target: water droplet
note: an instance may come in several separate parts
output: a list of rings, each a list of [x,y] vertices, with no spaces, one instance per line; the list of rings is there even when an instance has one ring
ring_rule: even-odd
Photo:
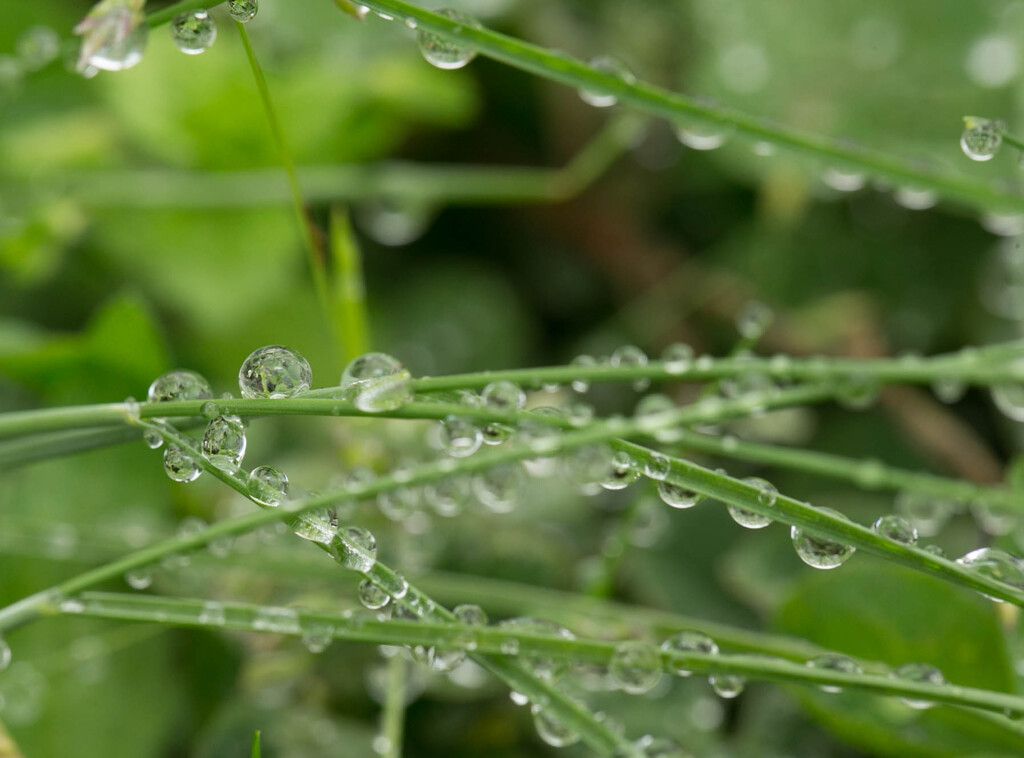
[[[675,124],[674,129],[677,137],[683,145],[697,151],[709,151],[721,147],[725,142],[728,136],[727,131],[719,127],[701,124]]]
[[[737,315],[736,320],[737,330],[744,339],[751,340],[759,340],[771,324],[774,318],[774,312],[766,305],[757,301],[752,301],[742,308]]]
[[[939,686],[945,684],[945,679],[939,668],[923,663],[907,663],[894,670],[891,675],[896,678],[914,682]],[[914,709],[922,710],[932,707],[934,703],[927,700],[901,698],[902,702]]]
[[[671,472],[671,463],[670,459],[661,453],[652,452],[644,464],[644,474],[649,478],[655,481],[662,481],[666,479]]]
[[[146,429],[143,433],[143,439],[148,448],[153,450],[158,449],[163,445],[163,438],[158,431],[151,429]]]
[[[291,608],[268,606],[262,606],[253,615],[252,626],[253,630],[281,634],[294,634],[300,631],[297,611]]]
[[[215,22],[205,10],[197,10],[192,12],[180,14],[173,19],[170,25],[171,35],[175,45],[181,52],[191,55],[203,53],[212,46],[216,39],[217,33],[217,27]]]
[[[753,529],[760,529],[768,526],[773,522],[772,518],[742,507],[727,503],[727,510],[729,514],[736,523],[746,528]],[[769,506],[773,505],[778,494],[773,485],[762,479],[752,478],[747,478],[746,483],[752,484],[758,488],[758,501],[763,505]]]
[[[699,503],[704,497],[700,494],[684,487],[667,481],[662,481],[658,483],[657,489],[659,496],[664,503],[674,508],[681,509],[685,509],[693,507]]]
[[[457,621],[470,627],[485,627],[488,622],[487,614],[478,605],[470,604],[461,604],[454,608],[453,615]],[[454,643],[459,649],[470,651],[475,650],[477,646],[476,637],[472,630],[467,630],[457,636]]]
[[[569,640],[576,638],[569,630],[551,621],[527,617],[515,617],[499,622],[498,627],[514,633],[520,633],[534,635],[544,635]],[[530,656],[522,659],[522,663],[536,676],[548,682],[557,682],[569,667],[564,660]],[[519,654],[519,644],[517,640],[510,639],[501,643],[502,652],[509,655]]]
[[[340,530],[338,534],[344,541],[339,550],[338,562],[348,569],[363,573],[370,571],[376,563],[377,551],[376,540],[372,533],[365,529],[355,526],[348,526]]]
[[[461,477],[448,477],[448,478],[426,485],[423,491],[424,500],[440,517],[454,517],[462,513],[469,498],[471,486],[469,478]]]
[[[537,734],[545,743],[553,747],[566,747],[576,744],[580,739],[580,734],[566,724],[555,714],[550,710],[536,705],[531,709]]]
[[[854,192],[863,188],[866,183],[866,175],[861,172],[844,170],[835,168],[829,168],[823,174],[822,179],[827,186],[835,190],[842,192]]]
[[[376,577],[377,583],[393,600],[401,600],[408,594],[409,584],[403,575],[399,573],[394,573],[388,576],[380,576]]]
[[[835,542],[827,538],[816,536],[802,528],[794,525],[791,529],[791,538],[795,549],[798,555],[807,565],[821,569],[832,569],[844,564],[857,549],[853,546]],[[832,509],[819,507],[818,511],[842,518],[846,518]]]
[[[421,54],[431,64],[439,68],[449,70],[458,69],[464,67],[476,57],[476,51],[472,48],[455,40],[438,35],[421,28],[417,33],[417,41]],[[477,29],[481,28],[480,23],[470,16],[451,9],[446,8],[436,11],[437,14],[456,22],[462,27]]]
[[[653,393],[642,398],[636,407],[634,415],[639,428],[661,442],[676,442],[680,437],[680,428],[673,423],[676,409],[675,403],[668,396],[658,393]]]
[[[636,482],[640,475],[640,470],[635,460],[627,453],[623,451],[615,451],[611,456],[604,475],[599,483],[604,488],[608,490],[621,490]]]
[[[340,385],[349,392],[356,407],[363,412],[372,413],[395,410],[405,405],[412,400],[411,375],[397,359],[384,353],[370,353],[358,357],[349,363],[342,375]]]
[[[289,486],[289,480],[285,473],[273,466],[260,466],[252,469],[247,478],[247,491],[256,501],[266,506],[275,507],[286,499]]]
[[[499,380],[489,384],[483,389],[481,396],[484,406],[498,411],[511,412],[521,410],[526,404],[526,395],[519,385],[507,380]]]
[[[501,654],[516,656],[519,652],[519,643],[518,639],[512,638],[511,638],[500,641],[499,647]],[[526,703],[517,703],[521,705]]]
[[[398,522],[405,520],[419,509],[420,503],[421,490],[411,487],[403,487],[379,493],[376,499],[377,505],[382,514],[390,520]]]
[[[297,536],[310,541],[322,544],[329,544],[333,542],[336,535],[336,528],[332,523],[331,515],[325,510],[319,510],[308,513],[303,513],[289,521],[288,525]]]
[[[10,646],[3,637],[0,637],[0,671],[3,671],[9,667],[12,659],[12,654]]]
[[[612,354],[610,360],[611,366],[618,368],[640,368],[645,367],[648,363],[648,357],[641,348],[631,345],[625,345],[616,349]],[[636,379],[633,383],[634,390],[642,391],[650,385],[650,379],[645,377]]]
[[[577,356],[570,361],[570,366],[587,369],[597,366],[597,361],[592,355],[583,354]],[[588,391],[590,386],[590,380],[583,378],[576,378],[571,381],[571,386],[574,391],[578,393],[584,393]]]
[[[228,8],[231,18],[242,23],[246,23],[255,17],[259,9],[258,0],[229,0],[228,4]]]
[[[897,496],[894,507],[897,512],[908,520],[913,527],[917,529],[920,536],[930,537],[938,534],[952,516],[956,508],[956,502],[931,495],[909,491],[904,491]]]
[[[627,748],[620,748],[613,753],[612,758],[691,758],[690,754],[674,741],[645,735]]]
[[[699,653],[707,655],[717,655],[719,651],[718,646],[710,637],[695,631],[682,631],[670,637],[662,643],[661,650],[670,653]],[[677,675],[684,677],[690,676],[692,672],[684,666],[676,664],[672,667]]]
[[[300,623],[303,644],[309,652],[316,654],[322,653],[333,642],[334,628],[329,622],[315,619],[303,618]]]
[[[944,378],[935,381],[932,385],[933,392],[940,401],[949,404],[955,403],[962,399],[966,393],[967,385],[964,381],[956,378]]]
[[[88,16],[74,28],[74,33],[84,36],[76,69],[87,76],[99,70],[112,71],[121,71],[132,67],[141,61],[148,39],[148,23],[135,17],[134,13],[129,7],[114,7],[101,14]]]
[[[208,422],[202,441],[202,451],[209,461],[219,469],[230,472],[236,472],[245,454],[247,442],[244,427],[240,419],[234,416],[220,416]]]
[[[835,653],[826,653],[807,661],[807,667],[830,670],[846,674],[859,674],[863,673],[862,669],[857,663],[847,656]],[[841,687],[833,685],[821,685],[820,689],[824,692],[834,694],[842,691]]]
[[[629,67],[622,61],[612,56],[598,56],[589,61],[589,66],[594,70],[615,77],[629,84],[635,83],[636,79]],[[606,92],[584,89],[579,89],[579,95],[584,102],[594,107],[604,108],[614,106],[618,100],[617,96]]]
[[[918,532],[909,521],[899,515],[887,514],[877,518],[872,527],[875,532],[884,537],[893,541],[908,545],[916,544],[918,537]]]
[[[162,375],[152,382],[147,393],[149,402],[206,400],[212,398],[213,394],[210,386],[206,379],[196,372],[185,370],[175,370]]]
[[[378,610],[384,608],[390,600],[389,594],[368,579],[360,583],[358,591],[359,600],[364,607],[371,610]]]
[[[282,398],[291,397],[310,388],[312,380],[312,372],[308,361],[296,351],[280,345],[273,345],[259,348],[251,353],[245,360],[240,368],[238,377],[241,394],[246,398]]]
[[[124,578],[127,584],[132,588],[138,590],[144,590],[151,586],[153,579],[152,570],[147,567],[141,567],[127,571]]]
[[[1018,518],[1016,513],[1003,509],[996,509],[982,503],[973,503],[970,508],[971,513],[979,527],[986,533],[995,536],[1003,536],[1012,532],[1017,526]]]
[[[1009,419],[1019,422],[1024,422],[1024,383],[995,385],[990,390],[993,401],[997,408]]]
[[[42,25],[35,25],[26,29],[19,35],[15,44],[15,48],[23,66],[27,70],[32,71],[39,70],[55,60],[60,52],[60,38],[56,31],[50,27]]]
[[[472,491],[482,504],[494,513],[507,513],[512,511],[518,503],[523,484],[523,470],[520,464],[513,463],[494,466],[475,475],[472,479]]]
[[[593,420],[595,413],[593,406],[583,402],[578,402],[570,405],[566,412],[568,421],[572,427],[577,428],[583,427]]]
[[[1001,147],[1005,125],[1002,121],[992,120],[971,116],[967,116],[963,118],[964,128],[960,140],[960,146],[965,155],[972,160],[980,162],[991,160],[997,153]]]
[[[844,407],[851,410],[862,410],[872,407],[878,400],[880,393],[880,385],[876,379],[868,375],[855,374],[843,378],[837,398],[838,402]]]
[[[684,343],[674,343],[665,348],[661,357],[665,372],[671,375],[676,375],[684,373],[690,369],[693,364],[694,358],[694,351],[692,347]]]
[[[449,455],[459,458],[468,457],[479,450],[483,441],[481,429],[470,419],[450,415],[441,422],[440,440],[443,448]]]
[[[894,195],[894,199],[901,206],[910,210],[925,210],[934,207],[938,201],[938,195],[934,191],[912,187],[905,186],[896,188]]]
[[[168,477],[177,482],[186,483],[194,481],[202,474],[202,468],[197,461],[178,447],[173,445],[168,445],[165,449],[163,455],[163,465]]]
[[[214,626],[223,626],[226,622],[226,612],[222,603],[215,601],[205,601],[198,617],[199,624]]]
[[[729,675],[718,674],[709,676],[708,681],[717,695],[725,699],[732,699],[737,697],[742,693],[745,688],[746,681],[743,677],[735,675]]]
[[[616,685],[629,694],[643,694],[654,688],[660,680],[662,675],[660,657],[655,647],[639,641],[627,641],[618,645],[609,663],[609,671]]]
[[[1024,590],[1024,561],[1002,550],[995,548],[981,548],[970,552],[957,559],[957,563],[976,572],[981,575],[997,581],[1019,590]],[[990,598],[998,602],[1003,601],[995,598]]]

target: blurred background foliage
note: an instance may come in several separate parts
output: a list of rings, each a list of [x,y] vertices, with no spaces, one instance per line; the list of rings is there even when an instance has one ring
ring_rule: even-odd
[[[380,197],[351,204],[365,271],[373,345],[427,375],[561,362],[635,342],[653,355],[676,339],[718,355],[736,343],[735,314],[753,298],[771,305],[778,317],[759,350],[879,356],[905,351],[930,353],[1017,337],[1024,301],[1017,219],[989,220],[948,204],[921,211],[904,208],[890,187],[839,192],[825,181],[826,167],[734,141],[711,153],[684,149],[664,123],[651,123],[643,139],[582,195],[562,204],[433,206]],[[12,62],[19,36],[35,24],[53,27],[65,38],[90,5],[82,0],[0,1],[0,408],[121,401],[173,366],[198,369],[219,392],[233,390],[238,365],[255,346],[281,342],[307,355],[318,386],[336,384],[340,364],[319,311],[291,209],[263,198],[274,173],[258,173],[208,208],[191,203],[193,172],[274,169],[279,163],[237,34],[219,8],[220,39],[201,57],[178,54],[165,28],[153,30],[144,61],[133,70],[84,80],[57,64],[22,74]],[[642,78],[788,124],[1016,188],[1022,173],[1009,148],[989,164],[969,163],[956,146],[963,114],[1002,118],[1020,134],[1024,5],[1016,0],[833,1],[670,0],[448,0],[498,29],[584,58],[614,53]],[[1016,613],[861,555],[840,572],[814,573],[798,561],[782,528],[746,533],[715,505],[666,514],[645,485],[584,501],[554,480],[538,480],[516,513],[501,517],[471,510],[457,519],[421,518],[391,525],[368,506],[356,518],[377,533],[383,556],[449,603],[444,571],[595,594],[744,626],[787,632],[845,652],[896,664],[925,659],[956,683],[1019,690]],[[241,756],[258,727],[268,756],[370,756],[382,683],[383,662],[372,647],[337,644],[317,657],[291,639],[164,630],[60,618],[11,634],[16,663],[0,676],[1,718],[26,756]],[[454,73],[424,63],[406,29],[373,17],[356,24],[327,0],[265,0],[250,30],[298,164],[325,168],[383,160],[560,167],[585,145],[608,117],[568,90],[482,59]],[[1024,739],[992,721],[942,707],[923,713],[861,694],[833,696],[753,683],[737,701],[717,701],[703,681],[678,680],[643,698],[606,693],[588,696],[630,730],[676,738],[697,756],[1010,756],[1024,752]],[[0,602],[6,604],[84,567],[171,532],[185,519],[220,519],[247,506],[205,479],[185,488],[166,480],[154,455],[139,444],[0,473]],[[901,389],[860,415],[829,407],[770,414],[724,431],[987,481],[999,480],[1021,437],[979,391],[948,407],[923,390]],[[156,571],[154,591],[337,609],[355,606],[353,582],[292,541],[272,533],[240,539],[231,555],[172,562]],[[406,755],[518,757],[551,753],[499,686],[468,666],[451,678],[412,671]],[[293,419],[253,423],[248,462],[280,465],[300,487],[318,489],[355,464],[378,469],[430,453],[420,423]],[[730,462],[730,474],[767,476],[785,493],[837,508],[864,524],[893,507],[892,498],[801,475]],[[954,555],[991,540],[1024,550],[1024,528],[960,515],[935,540]],[[601,412],[630,412],[637,398],[627,387],[600,387],[588,394]],[[148,204],[144,170],[165,169],[160,201]],[[579,618],[570,626],[595,635],[632,632],[628,617],[617,630]],[[539,406],[565,401],[564,391],[532,400]],[[679,401],[694,397],[694,387],[669,387]],[[318,202],[313,217],[325,224],[329,203]]]

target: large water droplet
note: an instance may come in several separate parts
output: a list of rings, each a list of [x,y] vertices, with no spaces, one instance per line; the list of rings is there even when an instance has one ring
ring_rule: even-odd
[[[239,371],[239,385],[242,396],[246,398],[284,398],[293,396],[309,389],[312,381],[312,373],[309,363],[301,354],[284,346],[273,345],[260,348],[252,352],[244,361]]]
[[[696,505],[703,499],[702,495],[683,486],[666,481],[659,481],[657,488],[658,494],[662,501],[671,507],[679,509],[685,509],[690,508]]]
[[[888,539],[907,545],[915,545],[918,539],[918,532],[909,521],[899,515],[887,514],[877,518],[872,527],[875,532]]]
[[[289,485],[289,480],[285,473],[273,466],[260,466],[253,469],[247,477],[247,489],[250,495],[258,502],[266,506],[275,507],[286,499]]]
[[[580,735],[573,728],[566,724],[553,712],[535,704],[531,710],[538,735],[544,742],[553,747],[568,747],[580,741]]]
[[[793,525],[791,529],[791,538],[795,549],[798,555],[807,565],[821,569],[832,569],[844,564],[857,549],[853,546],[840,543],[815,535],[800,527]],[[825,508],[818,508],[821,512],[842,518],[846,518],[832,509]]]
[[[288,525],[296,535],[304,539],[321,544],[329,544],[334,540],[337,529],[332,523],[331,515],[325,510],[317,510],[312,512],[301,514],[289,521]]]
[[[149,25],[144,21],[137,23],[130,8],[116,7],[101,15],[89,16],[75,27],[75,33],[83,35],[82,47],[76,69],[85,75],[95,74],[97,70],[120,71],[133,67],[141,61],[148,39]]]
[[[173,19],[170,25],[170,32],[175,45],[181,52],[191,55],[203,53],[212,46],[216,39],[217,33],[217,27],[215,22],[204,9],[180,14]]]
[[[363,606],[371,610],[378,610],[385,607],[390,600],[389,594],[368,579],[360,583],[358,591],[359,599]]]
[[[972,160],[982,162],[990,160],[996,155],[1002,143],[1005,126],[1004,122],[968,116],[963,118],[964,128],[960,140],[960,146],[965,155]]]
[[[931,665],[923,663],[909,663],[899,667],[892,672],[892,677],[913,682],[940,686],[945,684],[945,678],[939,669]],[[932,707],[934,702],[927,700],[901,698],[902,702],[911,707],[920,710]]]
[[[438,68],[450,70],[464,67],[476,57],[476,52],[473,48],[458,41],[435,34],[424,29],[420,29],[417,33],[417,41],[421,53],[427,61]],[[437,14],[456,22],[462,27],[478,29],[482,26],[472,17],[452,9],[447,8],[436,11]]]
[[[230,472],[236,472],[244,456],[247,444],[244,426],[239,418],[234,416],[221,416],[212,420],[207,424],[202,441],[202,450],[204,454],[213,465],[222,470]]]
[[[243,23],[246,23],[255,17],[259,9],[258,0],[229,0],[228,5],[229,13],[233,20]]]
[[[662,650],[669,653],[699,653],[709,655],[717,655],[719,651],[717,644],[709,637],[701,633],[693,631],[682,631],[666,639],[661,646]],[[675,673],[683,677],[691,676],[692,671],[682,665],[676,664],[674,668]]]
[[[383,353],[369,353],[356,358],[348,364],[341,377],[341,386],[349,392],[354,403],[359,410],[368,413],[375,413],[397,409],[412,401],[411,376],[408,370],[395,358]]]
[[[468,457],[480,449],[483,439],[482,432],[475,422],[469,419],[451,415],[441,422],[440,442],[443,448],[450,455],[457,458]]]
[[[662,675],[660,657],[656,649],[645,643],[638,641],[627,641],[618,645],[609,663],[609,671],[616,684],[624,691],[631,694],[643,694],[654,688],[660,680]]]
[[[340,530],[339,535],[344,541],[339,548],[337,560],[346,568],[363,573],[370,571],[376,563],[377,551],[376,540],[372,533],[365,529],[355,526],[349,526]]]
[[[204,400],[212,398],[212,390],[207,380],[196,372],[185,370],[176,370],[164,374],[153,381],[149,387],[147,395],[149,402]]]
[[[163,460],[164,469],[170,479],[178,482],[187,483],[197,480],[202,472],[201,466],[193,457],[174,445],[169,445],[164,449]]]
[[[624,62],[612,56],[598,56],[589,61],[589,66],[594,70],[617,78],[632,85],[636,80],[634,74]],[[602,108],[614,106],[618,101],[617,96],[606,92],[586,89],[579,89],[579,95],[583,101],[592,106]]]
[[[1024,561],[1002,550],[995,548],[981,548],[970,552],[957,559],[957,563],[974,571],[981,575],[995,580],[1019,590],[1024,590]],[[991,598],[998,602],[1003,602],[996,598]]]

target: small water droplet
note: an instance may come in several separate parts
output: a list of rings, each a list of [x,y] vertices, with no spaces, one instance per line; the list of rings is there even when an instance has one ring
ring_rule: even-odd
[[[565,723],[552,711],[535,705],[531,710],[538,735],[545,743],[553,747],[566,747],[576,744],[580,739],[579,733]]]
[[[360,583],[358,591],[359,600],[364,607],[371,610],[378,610],[384,608],[390,600],[389,594],[368,579]]]
[[[191,456],[176,446],[168,445],[165,449],[163,455],[163,465],[168,477],[177,482],[186,483],[194,481],[201,475],[202,469],[199,463]]]
[[[717,644],[709,637],[701,633],[693,631],[682,631],[671,636],[662,643],[661,650],[670,653],[699,653],[707,655],[717,655],[719,651]],[[673,669],[677,675],[684,677],[690,676],[692,671],[682,665],[675,664]]]
[[[284,398],[294,396],[309,389],[312,382],[312,372],[308,362],[300,353],[278,344],[259,348],[247,356],[240,369],[238,377],[241,394],[245,398]]]
[[[587,369],[597,366],[597,361],[593,356],[585,354],[581,354],[572,359],[569,366]],[[576,378],[571,381],[571,386],[574,391],[578,393],[584,393],[588,391],[590,386],[590,380],[585,378]]]
[[[715,150],[725,144],[728,135],[726,130],[720,127],[702,124],[675,124],[674,129],[677,137],[683,145],[697,151],[706,151]]]
[[[205,601],[198,617],[199,624],[214,626],[224,626],[226,622],[226,612],[222,603],[215,601]]]
[[[630,694],[643,694],[654,688],[660,680],[662,675],[660,658],[657,649],[648,644],[638,641],[627,641],[618,645],[609,663],[609,672],[619,688]]]
[[[643,350],[636,346],[630,345],[625,345],[616,349],[612,354],[610,358],[610,365],[617,368],[642,368],[648,365],[648,358],[646,354]],[[633,386],[636,391],[642,391],[650,385],[650,379],[645,377],[636,379],[633,383]]]
[[[746,528],[753,529],[760,529],[768,526],[773,522],[772,518],[746,508],[728,503],[727,508],[729,514],[736,523]],[[768,481],[755,477],[750,477],[744,481],[757,489],[757,499],[759,504],[768,507],[774,506],[778,496],[777,489]]]
[[[751,301],[738,312],[736,319],[737,332],[745,339],[750,340],[759,340],[771,324],[774,318],[774,312],[766,305],[757,301]]]
[[[939,669],[931,665],[923,663],[908,663],[899,667],[892,672],[892,677],[912,682],[942,686],[945,682],[945,678]],[[932,707],[934,702],[926,700],[901,698],[902,702],[914,709],[922,710]]]
[[[229,0],[228,5],[229,14],[233,20],[243,23],[247,23],[255,17],[258,12],[259,8],[258,0]]]
[[[997,153],[1001,147],[1005,125],[1002,121],[993,120],[970,116],[963,118],[964,128],[960,140],[960,146],[965,155],[972,160],[982,162],[991,160]]]
[[[268,606],[263,606],[258,609],[253,617],[252,628],[257,631],[263,631],[280,634],[294,634],[300,632],[297,610],[291,608]]]
[[[202,440],[202,452],[213,465],[222,470],[233,473],[237,471],[245,454],[247,443],[244,427],[240,419],[234,416],[220,416],[210,421],[206,426]]]
[[[644,474],[649,478],[655,481],[662,481],[666,479],[671,472],[671,462],[668,457],[660,453],[655,452],[650,454],[649,458],[644,462]]]
[[[476,51],[471,47],[450,38],[441,36],[421,28],[417,33],[417,42],[421,53],[428,62],[436,67],[447,70],[459,69],[465,66],[476,57]],[[437,14],[456,22],[462,27],[477,29],[481,28],[480,23],[470,16],[449,8],[437,10]]]
[[[260,466],[252,469],[247,478],[247,491],[256,501],[266,506],[275,507],[286,499],[289,486],[289,480],[285,473],[273,466]]]
[[[468,457],[479,450],[483,441],[482,432],[473,420],[451,415],[441,422],[440,442],[443,448],[449,455],[459,458]]]
[[[860,674],[864,672],[857,663],[847,656],[835,653],[827,653],[809,660],[806,665],[811,668],[831,670],[846,674]],[[841,687],[833,685],[821,685],[820,689],[824,692],[834,694],[842,691]]]
[[[151,586],[153,579],[152,570],[148,567],[141,567],[127,571],[124,578],[127,584],[132,588],[138,590],[144,590]]]
[[[679,509],[685,509],[693,507],[699,503],[704,497],[700,494],[684,487],[667,481],[660,481],[657,487],[658,494],[662,501],[671,507]]]
[[[358,409],[367,413],[376,413],[398,409],[412,400],[411,376],[408,370],[395,358],[383,353],[369,353],[356,358],[347,365],[340,380],[341,387],[345,389]]]
[[[143,433],[143,439],[148,448],[153,450],[158,449],[163,445],[163,438],[159,432],[153,429],[146,429]]]
[[[189,370],[176,370],[164,374],[153,381],[148,390],[147,395],[149,402],[180,401],[190,401],[211,399],[213,395],[212,390],[207,380],[197,373]]]
[[[933,392],[940,401],[949,404],[955,403],[962,399],[966,393],[967,385],[964,381],[956,378],[944,378],[935,381],[932,385]]]
[[[719,674],[709,676],[708,681],[715,693],[725,699],[732,699],[737,697],[742,693],[745,688],[746,681],[743,677],[735,675]]]
[[[865,186],[867,177],[863,172],[851,171],[835,168],[829,168],[823,173],[822,178],[825,184],[832,189],[842,192],[855,192],[861,189]]]
[[[181,52],[191,55],[196,55],[204,52],[214,44],[217,36],[217,26],[206,10],[198,10],[180,14],[173,19],[170,25],[170,32],[175,45]]]
[[[678,375],[684,373],[690,369],[693,364],[694,358],[694,350],[690,345],[683,343],[674,343],[665,348],[661,356],[665,372],[671,375]]]
[[[636,77],[624,62],[612,56],[600,56],[589,60],[589,66],[594,70],[617,78],[628,84],[635,83]],[[618,101],[617,96],[606,92],[586,89],[579,89],[579,95],[584,102],[594,107],[604,108],[614,106]]]
[[[814,535],[803,528],[793,525],[791,529],[791,539],[798,556],[808,565],[820,569],[833,569],[845,563],[856,550],[855,546],[847,545]],[[827,508],[818,508],[820,512],[843,518],[842,514]]]
[[[907,545],[915,545],[918,539],[918,532],[908,520],[896,514],[887,514],[877,518],[872,527],[875,532],[888,539]]]

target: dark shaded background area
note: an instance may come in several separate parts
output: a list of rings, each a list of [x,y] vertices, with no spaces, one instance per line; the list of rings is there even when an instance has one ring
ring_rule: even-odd
[[[828,185],[827,166],[763,152],[735,138],[711,153],[686,149],[665,123],[651,122],[643,138],[581,195],[562,203],[448,205],[389,198],[350,203],[365,270],[373,345],[400,358],[417,375],[560,363],[632,342],[654,356],[674,340],[720,355],[737,343],[735,316],[753,299],[770,305],[777,318],[757,349],[766,353],[859,355],[928,354],[1017,337],[1024,308],[1024,272],[1015,235],[1024,224],[947,206],[912,211],[898,202],[908,189],[874,186],[843,193]],[[238,36],[220,8],[218,41],[206,54],[189,58],[175,51],[165,28],[153,30],[144,62],[130,71],[83,80],[56,64],[20,77],[10,65],[19,35],[34,24],[50,25],[65,37],[90,4],[68,0],[0,1],[0,409],[120,401],[171,367],[198,369],[219,392],[233,391],[240,361],[260,344],[286,343],[310,358],[317,386],[336,384],[341,364],[328,339],[289,206],[257,200],[277,180],[271,172],[194,208],[196,173],[279,167]],[[584,57],[614,53],[645,79],[815,132],[842,137],[945,169],[1018,186],[1022,172],[1009,148],[988,164],[970,163],[956,145],[965,113],[1019,122],[1024,5],[1014,0],[807,3],[799,0],[464,1],[458,6],[503,31]],[[647,484],[585,501],[554,480],[537,480],[516,513],[501,518],[472,509],[458,518],[394,525],[366,505],[359,522],[376,532],[382,555],[452,605],[441,571],[597,594],[750,627],[791,633],[854,654],[895,663],[927,659],[958,684],[1018,689],[1015,613],[860,555],[838,572],[813,572],[797,560],[782,527],[745,533],[713,502],[683,513],[660,508]],[[255,635],[216,635],[59,618],[11,634],[17,664],[0,676],[1,719],[27,756],[242,756],[256,727],[270,756],[369,756],[376,725],[383,660],[373,648],[338,644],[316,657],[295,641]],[[574,92],[483,59],[452,73],[425,64],[408,29],[375,18],[353,23],[326,0],[264,0],[250,31],[299,165],[325,168],[380,161],[559,168],[587,144],[614,113],[589,107]],[[737,701],[717,701],[704,681],[665,681],[653,696],[588,695],[636,736],[649,732],[677,739],[697,756],[984,756],[1021,754],[1022,739],[992,722],[943,708],[921,714],[879,699],[752,685]],[[220,519],[247,507],[205,479],[186,487],[169,482],[150,450],[123,447],[0,473],[0,602],[5,603],[173,530],[186,518]],[[977,390],[946,406],[923,388],[890,390],[864,413],[829,406],[778,413],[721,430],[748,438],[808,447],[985,481],[1000,480],[1021,435]],[[469,668],[456,678],[413,672],[406,756],[506,757],[586,752],[546,748],[500,686]],[[340,610],[354,605],[354,582],[283,536],[242,540],[228,561],[206,556],[156,569],[152,591]],[[386,470],[400,460],[428,456],[424,426],[408,423],[297,419],[254,422],[246,463],[280,465],[299,487],[314,491],[356,464]],[[722,461],[731,474],[765,476],[785,492],[868,522],[893,508],[893,498],[787,472]],[[953,555],[995,541],[1016,552],[1023,534],[1012,520],[986,533],[965,513],[934,539]],[[604,387],[587,396],[602,412],[632,412],[638,395],[627,387]],[[150,170],[165,171],[160,203],[139,203]],[[629,618],[614,630],[578,619],[579,634],[628,634]],[[332,202],[320,197],[311,212],[324,225]],[[695,397],[693,387],[665,387],[680,402]],[[621,526],[621,511],[637,501],[633,527]],[[568,389],[534,403],[565,402]]]

